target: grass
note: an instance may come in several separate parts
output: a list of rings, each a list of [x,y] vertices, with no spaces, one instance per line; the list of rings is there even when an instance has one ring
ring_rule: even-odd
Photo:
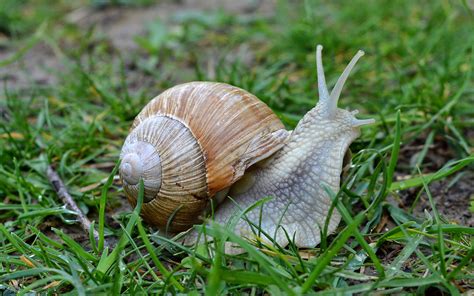
[[[63,1],[54,11],[43,11],[47,1],[35,0],[18,5],[15,0],[2,3],[8,15],[0,24],[10,55],[0,63],[0,70],[25,63],[29,52],[41,45],[49,48],[63,67],[50,73],[55,82],[45,85],[31,80],[26,88],[6,79],[0,101],[0,289],[4,293],[55,293],[79,295],[106,293],[143,294],[290,294],[392,294],[396,293],[457,295],[474,289],[473,242],[474,228],[455,221],[442,201],[443,195],[471,196],[471,210],[457,209],[472,216],[474,209],[472,194],[461,191],[472,181],[474,112],[473,57],[473,10],[463,1],[357,1],[352,4],[305,1],[299,5],[278,0],[274,15],[241,15],[220,10],[210,13],[180,11],[168,21],[157,20],[149,24],[147,33],[135,36],[136,50],[124,52],[116,48],[99,29],[86,30],[65,21],[65,14],[75,8]],[[124,196],[115,174],[119,151],[134,117],[150,98],[172,85],[191,80],[213,80],[226,82],[245,88],[267,103],[291,130],[316,101],[314,52],[316,43],[323,44],[327,83],[332,86],[352,55],[360,48],[367,51],[341,96],[340,106],[361,110],[360,117],[375,117],[378,123],[364,128],[361,136],[352,146],[353,164],[340,192],[334,194],[334,205],[344,218],[335,234],[323,237],[322,243],[313,249],[299,250],[292,244],[286,248],[246,241],[220,225],[211,224],[204,230],[215,239],[206,246],[184,247],[173,238],[163,237],[139,218],[139,205],[133,210],[122,207]],[[45,177],[47,163],[54,165],[82,210],[92,219],[101,236],[98,242],[80,229],[73,213],[64,207]],[[248,252],[241,255],[227,255],[223,252],[226,240],[236,243]],[[97,10],[102,1],[93,1],[80,4]],[[17,75],[30,76],[31,69],[23,68]],[[126,10],[128,2],[110,1],[107,5],[121,4]]]

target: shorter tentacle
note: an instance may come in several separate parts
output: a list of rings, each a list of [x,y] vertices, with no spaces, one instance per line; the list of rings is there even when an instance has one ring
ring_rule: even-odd
[[[375,120],[373,119],[354,119],[353,123],[351,124],[355,127],[364,126],[362,125],[367,125],[375,123]]]

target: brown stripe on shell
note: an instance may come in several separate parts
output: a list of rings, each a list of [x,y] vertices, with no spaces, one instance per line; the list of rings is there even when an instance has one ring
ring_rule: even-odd
[[[224,83],[204,82],[192,82],[179,85],[167,90],[153,100],[142,110],[133,123],[132,129],[148,117],[158,114],[163,114],[178,119],[188,126],[202,148],[206,164],[208,192],[211,197],[219,191],[230,186],[242,176],[244,170],[242,168],[236,169],[239,164],[245,163],[246,167],[252,164],[264,154],[268,155],[268,151],[274,151],[281,147],[286,137],[280,137],[274,141],[268,141],[269,135],[276,131],[284,130],[284,126],[270,108],[253,95],[242,89]],[[247,150],[251,144],[255,147],[268,146],[260,152],[252,151],[251,157],[256,160],[248,159]]]
[[[142,205],[141,214],[142,218],[149,223],[154,225],[163,230],[165,230],[169,220],[173,221],[169,225],[168,231],[172,233],[188,230],[192,225],[197,224],[202,220],[205,210],[209,205],[209,199],[199,200],[196,199],[194,202],[176,203],[177,200],[169,199],[165,196],[159,196],[148,203]],[[132,207],[136,207],[136,200],[133,196],[137,196],[127,192],[127,198]]]

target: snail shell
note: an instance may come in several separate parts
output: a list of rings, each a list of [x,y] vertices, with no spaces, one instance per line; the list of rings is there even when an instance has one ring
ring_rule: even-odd
[[[135,119],[121,151],[121,163],[119,171],[128,200],[132,205],[136,204],[140,178],[144,183],[144,202],[141,215],[149,223],[172,232],[182,231],[199,222],[202,215],[209,207],[211,199],[218,193],[228,188],[243,176],[246,169],[253,164],[269,156],[282,147],[289,135],[281,122],[268,106],[253,95],[242,89],[224,83],[202,82],[191,82],[168,89],[145,106]]]

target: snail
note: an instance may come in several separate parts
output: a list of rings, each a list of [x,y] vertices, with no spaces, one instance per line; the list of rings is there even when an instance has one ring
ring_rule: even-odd
[[[218,205],[214,212],[213,219],[220,224],[226,224],[236,212],[249,207],[262,198],[271,197],[261,208],[252,209],[246,213],[246,218],[258,226],[282,246],[288,245],[288,237],[293,239],[297,247],[313,247],[320,243],[320,232],[328,215],[332,202],[327,190],[339,191],[343,161],[349,150],[349,146],[360,134],[360,127],[376,122],[372,119],[356,119],[357,111],[346,111],[336,106],[344,84],[350,72],[364,52],[358,51],[340,77],[330,94],[327,88],[321,58],[322,46],[318,44],[316,52],[319,100],[315,107],[304,116],[293,131],[286,131],[283,124],[267,105],[245,90],[227,84],[214,82],[191,82],[175,86],[165,91],[147,104],[135,119],[121,151],[119,171],[128,200],[134,206],[137,201],[139,179],[143,179],[144,197],[141,213],[144,220],[160,229],[175,233],[187,230],[194,224],[200,223],[212,205]],[[235,225],[234,231],[242,237],[256,236],[248,222],[241,218]],[[334,232],[340,220],[340,215],[335,209],[329,220],[328,233]]]

